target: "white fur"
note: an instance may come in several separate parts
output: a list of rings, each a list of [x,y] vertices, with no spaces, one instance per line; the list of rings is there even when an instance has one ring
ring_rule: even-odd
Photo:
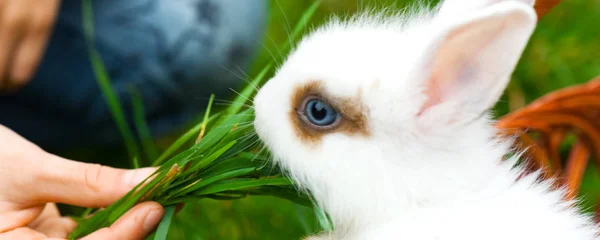
[[[310,190],[318,202],[332,217],[336,231],[314,239],[448,239],[452,240],[507,239],[586,240],[595,239],[598,230],[589,217],[578,213],[574,203],[564,202],[562,191],[551,191],[549,182],[538,181],[539,173],[517,180],[522,170],[514,166],[516,158],[500,161],[510,150],[511,139],[498,139],[489,116],[476,117],[497,100],[505,86],[535,24],[535,14],[529,5],[508,1],[463,11],[444,10],[444,14],[436,15],[437,10],[416,9],[399,16],[361,15],[345,21],[335,20],[304,39],[275,75],[259,92],[255,100],[257,133],[273,153],[275,159],[303,189]],[[321,80],[328,94],[341,97],[361,96],[361,102],[366,108],[370,137],[352,136],[341,133],[326,134],[316,147],[306,144],[297,137],[289,118],[291,95],[297,85],[312,80]],[[471,75],[459,74],[448,78],[449,90],[442,93],[441,101],[420,114],[427,99],[432,97],[425,93],[431,72],[427,63],[438,56],[436,50],[450,47],[451,54],[460,54],[460,48],[445,37],[457,29],[465,31],[502,20],[507,15],[511,21],[497,31],[503,33],[497,41],[486,36],[469,39],[473,46],[489,40],[489,46],[469,57],[477,60],[475,65],[448,62],[452,72],[467,69]]]

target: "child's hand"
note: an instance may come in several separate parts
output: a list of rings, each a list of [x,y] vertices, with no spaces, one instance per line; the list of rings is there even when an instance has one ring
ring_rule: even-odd
[[[75,228],[76,224],[73,220],[61,216],[54,203],[56,202],[85,207],[104,207],[117,200],[156,170],[149,168],[134,170],[125,170],[67,160],[46,152],[0,124],[0,239],[32,239],[65,238]],[[84,238],[89,240],[100,239],[142,239],[152,231],[163,216],[163,208],[156,202],[146,202],[140,204],[132,209],[111,226],[93,233]]]
[[[45,51],[45,48],[53,27],[60,4],[60,0],[0,0],[0,91],[13,90],[22,86],[28,82],[33,76]]]

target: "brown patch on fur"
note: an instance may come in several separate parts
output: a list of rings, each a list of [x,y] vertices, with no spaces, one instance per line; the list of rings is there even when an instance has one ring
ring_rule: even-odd
[[[295,89],[291,99],[292,109],[288,114],[297,135],[302,141],[313,144],[317,144],[324,135],[331,133],[343,133],[349,135],[354,135],[369,136],[366,114],[367,109],[363,105],[360,100],[360,91],[356,96],[349,98],[341,98],[328,95],[321,83],[317,81],[312,81],[300,86]],[[330,128],[319,128],[312,126],[303,120],[301,109],[307,97],[316,97],[321,99],[336,109],[341,116],[338,124]]]

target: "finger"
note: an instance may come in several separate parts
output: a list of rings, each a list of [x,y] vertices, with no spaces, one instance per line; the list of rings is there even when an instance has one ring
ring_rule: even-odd
[[[58,209],[54,203],[47,203],[44,208],[43,210],[35,220],[29,224],[27,226],[33,229],[36,229],[40,224],[49,219],[59,218],[60,217],[60,213]]]
[[[62,238],[66,238],[70,232],[74,230],[77,224],[73,219],[66,217],[61,217],[59,210],[55,203],[48,203],[38,218],[34,221],[28,225],[28,227],[42,233],[48,237]]]
[[[15,52],[10,71],[9,78],[12,82],[11,86],[20,87],[32,78],[45,51],[49,37],[52,31],[56,17],[58,6],[58,0],[44,0],[37,3],[43,5],[36,8],[37,11],[32,14],[32,18],[29,22],[29,25],[22,41]]]
[[[146,168],[131,170],[117,169],[97,164],[83,163],[65,159],[52,155],[39,164],[40,166],[36,168],[34,179],[35,183],[29,184],[34,187],[29,193],[30,201],[37,202],[54,202],[86,207],[103,207],[109,205],[123,196],[134,187],[153,173],[157,168]]]
[[[21,210],[11,211],[3,213],[0,213],[0,233],[13,229],[26,226],[29,223],[35,220],[40,214],[43,210],[44,205],[40,205],[39,207],[34,207]]]
[[[7,77],[8,71],[12,56],[18,43],[23,38],[23,28],[27,22],[28,14],[27,5],[23,4],[19,1],[4,1],[3,11],[0,17],[0,89],[5,89],[11,83]]]
[[[13,240],[17,239],[28,240],[37,240],[46,239],[46,236],[43,234],[35,231],[29,228],[18,228],[4,233],[0,233],[0,240]]]
[[[66,217],[50,217],[52,218],[47,218],[43,221],[38,224],[35,228],[31,227],[33,229],[43,234],[48,237],[59,238],[67,238],[68,234],[74,230],[77,224],[73,219]]]
[[[162,206],[154,202],[146,202],[140,204],[133,208],[118,220],[110,227],[101,229],[83,238],[82,240],[88,240],[113,239],[117,240],[124,239],[142,239],[151,233],[160,221],[164,213]]]

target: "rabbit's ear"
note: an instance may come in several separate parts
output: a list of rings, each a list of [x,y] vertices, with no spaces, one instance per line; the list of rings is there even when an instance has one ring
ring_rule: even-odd
[[[525,4],[514,2],[502,2],[476,11],[461,20],[448,24],[453,21],[439,21],[443,26],[438,29],[438,33],[429,46],[428,51],[420,61],[419,69],[426,73],[424,88],[427,99],[421,108],[420,116],[427,116],[435,118],[448,118],[452,121],[468,121],[475,117],[479,116],[494,105],[501,96],[520,57],[535,27],[536,21],[536,15],[533,9]]]

